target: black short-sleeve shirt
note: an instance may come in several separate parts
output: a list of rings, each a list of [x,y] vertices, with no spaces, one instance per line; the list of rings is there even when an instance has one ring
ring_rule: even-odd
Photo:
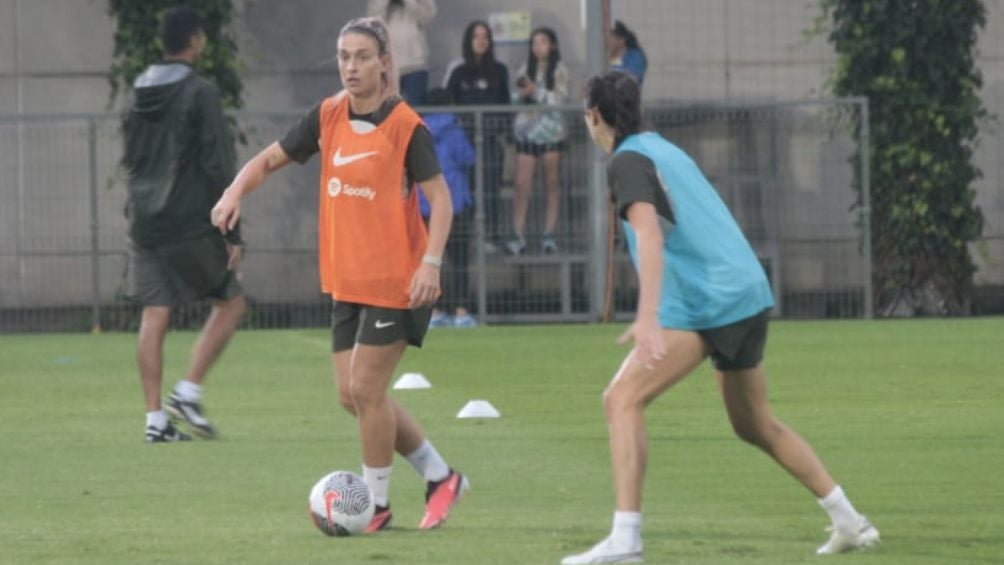
[[[638,202],[647,202],[653,204],[660,218],[670,225],[676,224],[676,218],[667,192],[664,188],[652,160],[636,151],[625,150],[615,154],[608,166],[607,175],[609,184],[619,217],[627,220],[627,211],[631,204]]]
[[[305,114],[286,134],[279,142],[281,148],[292,159],[302,164],[319,151],[320,127],[320,112],[322,103],[318,103]],[[423,123],[415,128],[411,137],[405,159],[405,167],[409,184],[426,181],[439,174],[441,170],[431,135]],[[350,120],[364,121],[378,126],[402,100],[398,97],[390,97],[375,111],[368,114],[356,114],[350,110]]]

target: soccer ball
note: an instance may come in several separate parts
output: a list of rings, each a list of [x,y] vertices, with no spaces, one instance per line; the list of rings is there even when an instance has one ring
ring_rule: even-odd
[[[370,522],[374,514],[375,506],[372,492],[361,476],[348,471],[334,471],[321,478],[312,488],[308,500],[310,513],[314,523],[320,531],[330,536],[348,536],[362,533]]]

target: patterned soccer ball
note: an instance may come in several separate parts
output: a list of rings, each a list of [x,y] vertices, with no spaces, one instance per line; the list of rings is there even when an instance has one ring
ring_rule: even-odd
[[[347,471],[334,471],[320,479],[311,490],[308,500],[311,516],[318,529],[329,536],[348,536],[362,533],[370,522],[374,514],[375,506],[371,490],[360,475]]]

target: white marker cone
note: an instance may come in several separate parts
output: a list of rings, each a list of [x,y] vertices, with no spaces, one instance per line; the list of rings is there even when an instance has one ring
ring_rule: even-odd
[[[457,418],[500,418],[500,413],[488,400],[469,400],[457,415]]]
[[[393,386],[393,389],[400,390],[427,389],[432,387],[430,383],[421,373],[413,372],[409,372],[403,374],[396,382]]]

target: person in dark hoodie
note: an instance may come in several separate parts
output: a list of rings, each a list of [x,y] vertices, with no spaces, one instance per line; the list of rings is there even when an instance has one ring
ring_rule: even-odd
[[[443,174],[450,192],[454,216],[451,231],[454,235],[446,243],[447,268],[443,273],[443,295],[439,303],[432,313],[430,327],[473,327],[478,324],[469,311],[470,302],[469,289],[468,256],[469,244],[473,235],[472,226],[473,197],[468,183],[469,173],[476,160],[475,152],[453,112],[430,112],[422,115],[433,141]],[[453,101],[449,91],[442,88],[434,88],[426,96],[427,103],[433,106],[448,106]],[[429,218],[430,206],[423,193],[419,192],[420,211],[424,218]],[[446,312],[451,310],[453,314],[452,318]]]
[[[234,334],[245,309],[245,296],[234,271],[242,250],[239,232],[230,232],[225,240],[210,222],[210,210],[233,177],[235,165],[232,142],[225,123],[218,88],[197,74],[192,67],[207,42],[199,14],[190,7],[177,7],[163,13],[160,31],[166,58],[148,68],[133,83],[133,102],[123,121],[125,147],[122,164],[128,176],[127,214],[131,244],[132,296],[143,306],[138,339],[137,359],[147,412],[145,442],[154,443],[187,440],[191,437],[175,428],[166,413],[185,420],[194,434],[207,438],[215,437],[216,431],[204,415],[201,403],[203,379]],[[191,352],[188,370],[162,407],[161,398],[164,341],[173,305],[210,298],[213,308]]]

